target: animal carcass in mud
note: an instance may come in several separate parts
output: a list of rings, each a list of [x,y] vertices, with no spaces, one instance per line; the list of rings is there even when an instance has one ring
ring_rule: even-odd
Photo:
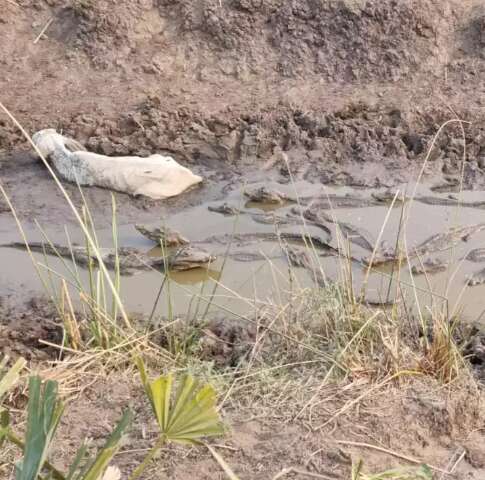
[[[106,268],[114,270],[118,262],[121,275],[131,275],[139,271],[155,269],[166,269],[180,271],[188,270],[208,265],[217,259],[204,250],[190,246],[186,246],[164,257],[150,255],[132,247],[121,247],[116,250],[112,248],[99,248],[100,257]],[[89,267],[99,267],[99,261],[97,255],[83,246],[73,245],[69,247],[50,243],[34,242],[28,244],[30,250],[73,260],[78,266]],[[21,242],[13,242],[2,246],[4,247],[26,249],[26,245]]]
[[[135,156],[111,157],[85,151],[79,143],[58,133],[53,129],[44,129],[33,135],[33,140],[42,155],[51,161],[60,176],[67,181],[76,182],[83,186],[97,186],[137,196],[143,195],[155,199],[164,199],[178,195],[202,181],[201,177],[194,174],[188,169],[180,165],[171,157],[155,154],[145,158]]]

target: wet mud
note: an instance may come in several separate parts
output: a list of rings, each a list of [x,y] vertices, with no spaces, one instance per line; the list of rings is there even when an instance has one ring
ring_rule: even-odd
[[[153,218],[144,225],[126,223],[118,226],[119,236],[117,240],[122,275],[137,272],[136,277],[123,276],[121,290],[128,309],[142,313],[150,312],[171,257],[175,259],[170,270],[182,270],[190,268],[189,272],[171,272],[170,303],[162,302],[158,315],[165,315],[169,304],[181,316],[187,311],[194,298],[216,310],[221,307],[238,316],[263,303],[277,292],[289,292],[292,282],[305,287],[328,285],[340,279],[343,269],[351,262],[355,291],[360,289],[369,270],[369,274],[365,296],[371,306],[406,299],[395,297],[397,277],[401,284],[400,292],[407,291],[408,299],[415,294],[414,283],[423,307],[434,305],[448,296],[451,307],[461,310],[471,321],[481,316],[484,276],[479,263],[483,261],[481,252],[485,234],[481,204],[482,192],[462,192],[458,204],[440,202],[447,194],[434,193],[426,186],[419,187],[416,200],[391,205],[374,200],[384,194],[385,190],[358,190],[298,182],[291,185],[267,182],[250,184],[254,191],[264,188],[265,194],[259,203],[254,197],[248,207],[245,185],[231,189],[222,199],[186,208],[161,220]],[[43,234],[33,227],[26,233],[34,248],[34,255],[47,272],[67,273],[65,263],[69,264],[72,256],[79,261],[72,249],[80,248],[85,255],[84,247],[67,247],[83,241],[82,233],[69,228],[69,237],[53,228],[45,228]],[[38,296],[42,290],[26,252],[12,248],[12,238],[19,235],[11,230],[1,235],[0,257],[5,267],[0,289],[1,296],[14,296],[21,288]],[[112,229],[107,227],[97,232],[104,253],[109,251],[114,263]],[[269,192],[277,192],[280,197],[303,199],[282,203],[265,202]],[[190,252],[204,252],[206,257],[188,259],[175,256],[186,249]],[[88,277],[87,262],[77,261],[77,268],[85,282]],[[62,254],[57,258],[51,244],[42,243],[42,235],[46,235]],[[171,240],[172,246],[156,246],[156,238]],[[424,194],[437,198],[435,202],[420,202]],[[137,262],[126,263],[125,254]],[[211,293],[217,284],[218,293],[212,298]],[[402,191],[412,187],[403,184]]]
[[[164,272],[156,263],[164,253],[152,241],[140,234],[140,228],[174,228],[182,237],[163,236],[173,249],[184,240],[218,258],[202,268],[172,273],[178,311],[186,309],[187,298],[219,281],[240,294],[238,312],[255,304],[254,278],[260,278],[256,296],[263,299],[289,286],[289,268],[303,285],[325,284],[338,278],[342,261],[351,262],[357,289],[373,260],[367,295],[369,303],[388,304],[390,275],[399,261],[407,276],[414,272],[425,303],[451,292],[473,317],[480,312],[482,231],[485,183],[485,142],[482,86],[485,10],[479,1],[436,0],[299,2],[209,1],[102,1],[20,0],[6,3],[0,26],[6,44],[0,55],[4,75],[0,80],[1,100],[30,132],[52,127],[80,141],[88,150],[109,155],[168,154],[204,178],[203,184],[177,198],[162,202],[116,194],[116,216],[119,228],[119,246],[142,254],[151,268],[134,277],[124,277],[122,290],[130,310],[149,311]],[[6,116],[0,117],[0,180],[32,242],[44,242],[36,221],[58,247],[85,243],[73,216],[43,165],[33,156],[25,139]],[[39,285],[25,251],[2,247],[1,251],[0,296],[17,305],[39,292]],[[111,225],[113,200],[110,191],[89,187],[81,194],[75,185],[64,184],[76,207],[88,202],[103,248],[113,248]],[[402,207],[408,203],[411,189],[403,187],[422,171],[423,188],[418,191],[406,231],[407,259],[399,259],[396,250]],[[22,241],[6,201],[0,197],[0,244]],[[49,270],[64,272],[66,266],[52,255],[34,254]],[[380,227],[392,202],[394,206],[383,233]],[[49,29],[34,43],[42,27],[52,18]],[[477,285],[459,294],[467,284]],[[449,122],[434,139],[443,122]]]
[[[154,152],[173,155],[179,162],[198,168],[198,175],[212,171],[214,180],[232,174],[246,174],[251,167],[280,173],[289,183],[290,177],[329,184],[376,188],[395,185],[414,177],[439,127],[447,121],[459,118],[469,123],[452,122],[442,131],[424,173],[442,190],[455,191],[459,184],[472,189],[485,185],[485,155],[481,80],[485,67],[482,51],[485,9],[475,0],[336,1],[262,2],[233,0],[217,3],[208,0],[164,2],[95,1],[23,0],[6,5],[0,26],[6,46],[0,54],[5,74],[0,81],[3,100],[30,132],[55,127],[83,143],[89,150],[109,155],[147,155]],[[0,160],[7,185],[11,170],[22,169],[27,143],[15,126],[5,117],[0,119]],[[44,24],[52,18],[50,27],[37,43],[33,42]],[[36,190],[33,176],[24,172],[25,185]]]

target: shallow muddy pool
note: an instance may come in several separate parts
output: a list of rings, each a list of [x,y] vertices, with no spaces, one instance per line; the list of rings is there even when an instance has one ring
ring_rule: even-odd
[[[153,219],[149,226],[165,225],[181,233],[193,245],[214,255],[217,259],[202,268],[170,273],[157,307],[157,315],[167,315],[170,309],[177,314],[205,310],[207,305],[226,314],[244,314],[267,303],[286,302],[289,291],[303,287],[311,288],[329,281],[340,280],[349,270],[355,292],[359,293],[368,272],[368,261],[377,245],[364,296],[371,303],[387,303],[396,298],[412,309],[418,301],[423,311],[432,306],[446,306],[450,312],[459,311],[470,320],[479,319],[485,307],[485,276],[478,275],[485,265],[485,222],[485,192],[437,193],[426,187],[418,188],[415,200],[391,203],[395,189],[391,192],[328,187],[301,182],[293,184],[257,184],[234,190],[221,201],[198,205],[164,219]],[[3,246],[0,250],[0,296],[13,295],[19,302],[44,290],[26,250]],[[164,277],[162,270],[154,269],[121,276],[121,296],[128,311],[146,313],[151,311]],[[36,252],[35,256],[46,282],[58,288],[60,275],[75,283],[72,261]],[[154,258],[163,254],[162,249],[144,237],[131,225],[120,225],[118,229],[118,246],[134,247]],[[0,244],[22,240],[11,219],[0,224]],[[50,240],[58,245],[69,245],[61,226],[42,225]],[[112,227],[96,225],[99,242],[103,247],[113,247]],[[250,198],[244,193],[258,191],[263,186],[266,193],[280,192],[282,199]],[[400,249],[408,252],[398,269],[395,259],[398,236]],[[26,231],[29,241],[42,241],[40,230],[31,228]],[[83,244],[82,233],[70,229],[70,242]],[[82,283],[87,287],[89,280],[87,271],[78,265],[77,270]],[[475,276],[475,286],[468,286],[470,276]],[[411,188],[403,186],[401,190],[409,195]]]

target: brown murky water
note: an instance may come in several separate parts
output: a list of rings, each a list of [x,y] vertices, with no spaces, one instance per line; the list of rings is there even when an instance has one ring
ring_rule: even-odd
[[[288,201],[282,205],[266,205],[247,201],[242,191],[234,191],[223,201],[242,210],[240,215],[226,216],[207,209],[224,202],[199,205],[167,218],[163,222],[203,248],[217,255],[218,259],[206,268],[170,273],[170,281],[161,298],[158,313],[164,315],[168,310],[168,293],[173,311],[181,315],[197,303],[202,310],[211,297],[212,309],[245,314],[256,305],[268,302],[284,302],[290,288],[313,287],[315,275],[307,268],[289,267],[286,254],[281,242],[275,239],[251,238],[244,234],[307,233],[326,240],[334,249],[339,246],[336,226],[331,224],[329,237],[322,229],[294,217],[300,222],[275,224],[268,215],[277,215],[280,220],[293,214],[296,204]],[[336,208],[325,211],[337,221],[350,225],[358,232],[363,232],[373,246],[382,231],[381,240],[394,247],[399,230],[403,233],[409,251],[430,237],[453,227],[485,223],[485,209],[475,206],[436,205],[415,201],[410,205],[409,219],[403,231],[402,222],[402,204],[397,204],[389,213],[389,205],[385,203],[359,208],[380,191],[333,188],[301,182],[294,185],[273,185],[277,189],[293,198],[298,197],[307,205],[315,198],[325,199],[327,195],[361,197],[363,202],[352,207]],[[467,286],[467,278],[485,268],[485,263],[463,260],[471,250],[485,246],[485,229],[464,239],[458,239],[454,247],[424,255],[421,261],[438,260],[449,265],[444,271],[422,275],[411,275],[407,266],[403,266],[399,276],[400,300],[404,299],[411,306],[418,302],[423,309],[446,304],[450,311],[460,311],[471,320],[479,318],[485,308],[485,285]],[[29,296],[44,291],[26,251],[0,247],[0,295]],[[151,310],[164,275],[161,271],[150,271],[131,276],[122,276],[121,295],[128,311],[147,312]],[[389,263],[374,268],[370,274],[365,297],[372,303],[392,300],[397,290],[396,268]],[[341,278],[343,265],[349,262],[343,258],[329,255],[328,251],[307,249],[314,269],[319,269],[329,281]],[[46,281],[56,287],[61,275],[74,281],[69,272],[73,267],[71,262],[36,253],[35,257],[41,265]],[[153,255],[160,255],[162,250],[140,235],[132,225],[123,225],[118,228],[119,245],[137,247]],[[340,238],[350,255],[357,261],[372,253],[351,240]],[[352,277],[356,291],[361,288],[367,269],[355,260],[352,264]],[[0,245],[20,238],[13,224],[0,226]],[[422,186],[417,195],[421,197],[434,197],[446,204],[455,201],[446,193],[435,193]],[[67,241],[64,233],[44,225],[51,241],[66,245]],[[485,192],[462,192],[461,202],[476,202],[485,200]],[[101,246],[113,246],[111,228],[97,230]],[[82,243],[81,232],[69,231],[70,241]],[[27,231],[28,240],[42,240],[40,231]],[[80,280],[87,286],[88,273],[79,268]],[[229,250],[227,243],[233,232],[243,236],[235,237]],[[154,226],[163,220],[154,219]],[[212,298],[215,284],[218,290]],[[382,229],[387,215],[389,220]],[[413,265],[420,263],[414,258]]]

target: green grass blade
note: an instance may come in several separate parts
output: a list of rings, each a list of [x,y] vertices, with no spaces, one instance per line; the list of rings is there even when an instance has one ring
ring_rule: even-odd
[[[8,411],[6,410],[0,410],[0,449],[1,449],[4,443],[4,442],[8,435],[8,431],[10,423],[10,415]]]
[[[117,292],[120,293],[121,282],[120,269],[120,262],[118,248],[118,236],[117,213],[117,207],[116,198],[114,194],[112,194],[112,230],[113,244],[115,255],[115,272],[114,285]],[[111,311],[112,319],[116,324],[118,313],[118,306],[115,299],[114,294],[112,300],[112,304]]]
[[[163,427],[165,431],[168,429],[170,410],[171,403],[170,405],[173,383],[173,374],[168,374],[165,378],[165,390],[163,406]]]
[[[125,432],[131,423],[133,418],[133,414],[131,410],[127,409],[114,430],[87,471],[85,475],[83,475],[82,480],[99,480],[102,476],[109,463],[120,447]]]
[[[191,430],[187,430],[170,436],[170,440],[178,442],[188,442],[192,443],[201,439],[202,438],[214,437],[223,435],[225,432],[224,427],[220,423],[216,425],[212,419],[205,423],[201,423],[197,425],[197,427]]]
[[[152,409],[155,414],[156,410],[154,402],[153,394],[148,376],[144,363],[141,357],[135,357],[135,362],[139,371],[142,384],[145,390],[145,392],[151,404]]]
[[[11,368],[1,377],[0,384],[0,403],[7,392],[7,391],[11,389],[18,380],[21,371],[26,364],[26,360],[20,357]]]
[[[143,360],[139,356],[135,360],[140,373],[142,384],[144,385],[145,391],[149,399],[161,431],[165,431],[168,424],[168,420],[170,404],[170,397],[172,385],[172,377],[159,377],[150,383]]]
[[[363,465],[363,463],[362,459],[359,459],[359,461],[355,463],[352,464],[351,479],[352,480],[359,480],[361,473]]]
[[[74,476],[78,470],[83,460],[85,459],[87,452],[88,447],[86,443],[83,443],[76,453],[76,455],[70,467],[66,477],[66,480],[72,480],[75,478]]]
[[[36,480],[46,460],[52,439],[61,418],[63,407],[57,396],[58,387],[57,382],[51,381],[47,381],[43,387],[39,376],[31,376],[29,382],[29,394],[27,428],[24,455],[23,460],[17,465],[16,476],[17,480]]]
[[[210,385],[204,385],[199,391],[197,381],[190,376],[183,377],[175,394],[172,394],[174,380],[172,374],[161,376],[150,383],[142,359],[138,357],[135,361],[140,372],[141,379],[160,428],[161,438],[165,438],[171,441],[193,443],[203,437],[219,435],[225,432],[216,409],[216,393]]]

